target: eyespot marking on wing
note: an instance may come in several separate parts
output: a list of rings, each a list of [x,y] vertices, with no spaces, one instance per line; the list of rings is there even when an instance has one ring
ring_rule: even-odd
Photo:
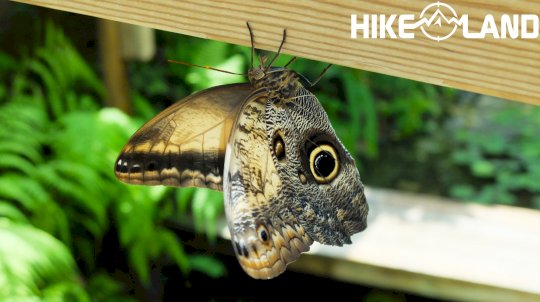
[[[247,230],[243,233],[236,234],[232,239],[234,248],[239,262],[248,275],[254,278],[261,279],[270,279],[282,273],[286,268],[288,264],[298,259],[303,252],[309,251],[310,246],[313,242],[300,225],[296,225],[292,226],[283,224],[276,229],[264,224],[260,224],[256,229]]]

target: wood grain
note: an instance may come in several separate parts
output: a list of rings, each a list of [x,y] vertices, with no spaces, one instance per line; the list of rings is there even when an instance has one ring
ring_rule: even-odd
[[[444,299],[463,301],[540,301],[540,238],[540,211],[505,206],[470,204],[436,197],[382,189],[367,188],[366,196],[370,206],[367,230],[352,237],[353,244],[341,247],[334,247],[314,244],[310,253],[312,257],[302,257],[290,268],[324,276],[329,276],[351,282],[401,290]]]
[[[185,1],[157,0],[132,1],[128,0],[16,0],[21,2],[134,24],[205,38],[249,46],[249,37],[244,22],[251,21],[256,35],[256,47],[268,50],[276,50],[281,38],[283,27],[288,29],[288,38],[283,52],[297,56],[391,75],[540,105],[540,39],[466,39],[457,33],[447,40],[438,42],[429,39],[416,29],[414,39],[351,39],[351,14],[420,14],[423,8],[434,1],[395,1],[389,0],[367,1],[251,1],[239,0],[211,1],[189,0]],[[480,31],[485,14],[494,14],[496,21],[501,14],[531,14],[540,15],[540,2],[531,0],[478,0],[468,1],[454,0],[448,2],[459,14],[469,14],[471,31]]]

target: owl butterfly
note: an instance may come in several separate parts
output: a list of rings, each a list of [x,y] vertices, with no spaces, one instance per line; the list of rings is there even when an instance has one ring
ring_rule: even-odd
[[[351,243],[350,236],[365,229],[368,209],[360,176],[353,159],[337,137],[324,110],[317,99],[304,85],[311,87],[304,77],[284,67],[271,67],[285,41],[286,30],[277,53],[267,66],[262,59],[259,67],[253,67],[254,42],[251,28],[247,23],[252,43],[251,67],[248,73],[249,83],[225,85],[207,89],[192,95],[166,109],[153,118],[134,134],[124,148],[116,161],[115,174],[123,182],[134,184],[208,188],[224,192],[225,210],[232,242],[238,261],[247,274],[254,278],[267,279],[280,275],[289,263],[294,261],[304,252],[308,251],[314,240],[324,244],[340,246]]]

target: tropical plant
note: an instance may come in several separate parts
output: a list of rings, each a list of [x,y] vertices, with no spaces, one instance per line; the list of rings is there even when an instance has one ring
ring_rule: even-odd
[[[3,67],[2,82],[11,84],[0,86],[0,212],[2,226],[0,240],[11,243],[1,246],[0,267],[5,273],[6,279],[0,283],[0,292],[7,293],[13,298],[31,296],[43,298],[62,295],[76,295],[80,301],[88,300],[85,289],[93,296],[104,289],[97,289],[113,279],[105,274],[99,259],[107,256],[106,236],[117,234],[119,247],[125,250],[130,268],[126,273],[133,271],[143,286],[149,284],[151,265],[164,257],[176,265],[186,274],[190,268],[190,260],[174,232],[164,226],[165,220],[181,214],[161,205],[161,200],[176,203],[172,190],[161,187],[140,187],[120,184],[113,176],[113,164],[120,149],[141,123],[112,108],[99,109],[99,100],[103,94],[102,84],[88,65],[58,28],[51,23],[45,23],[44,44],[36,48],[35,53],[14,65],[15,59],[5,54],[0,54],[0,63]],[[208,193],[196,191],[191,194],[196,202],[193,208],[204,219],[217,216],[199,199],[209,197]],[[105,288],[110,297],[121,297],[122,285]],[[197,264],[205,261],[205,257],[196,255],[191,261],[194,269],[206,269]],[[192,198],[179,198],[177,202],[185,209]],[[214,268],[208,272],[217,275],[224,273]],[[34,257],[37,250],[43,251],[42,257]],[[19,265],[15,268],[8,265],[10,261]],[[18,287],[7,288],[21,280]],[[215,199],[208,198],[208,202],[216,204]],[[75,260],[82,274],[76,270]]]
[[[25,217],[16,217],[8,214],[9,218],[0,218],[0,266],[0,301],[63,301],[68,298],[72,301],[91,301],[78,277],[76,264],[70,252],[63,243],[49,234],[20,221]],[[8,212],[5,207],[1,212],[4,216]],[[12,209],[11,214],[20,214]]]
[[[455,165],[465,168],[467,173],[470,177],[450,185],[450,194],[457,198],[473,200],[483,203],[494,203],[518,205],[540,208],[540,142],[537,137],[540,130],[540,108],[530,105],[518,104],[492,98],[479,99],[473,106],[467,106],[468,110],[463,110],[458,118],[453,119],[454,123],[447,126],[447,132],[454,144],[451,160]],[[481,116],[475,113],[481,110]]]

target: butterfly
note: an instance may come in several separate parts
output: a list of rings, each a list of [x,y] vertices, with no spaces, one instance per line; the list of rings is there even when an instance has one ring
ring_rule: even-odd
[[[317,99],[307,88],[312,86],[306,78],[285,67],[272,67],[285,42],[286,30],[276,55],[267,65],[260,56],[261,65],[253,68],[254,44],[253,34],[249,22],[247,24],[251,40],[251,67],[248,72],[249,83],[232,84],[214,87],[196,93],[174,104],[151,119],[134,134],[120,153],[115,165],[115,174],[118,179],[129,184],[208,188],[223,191],[226,215],[234,251],[241,266],[250,277],[268,280],[281,274],[288,264],[298,259],[301,253],[308,251],[314,240],[323,244],[340,246],[351,243],[350,236],[366,229],[368,209],[363,186],[354,160],[338,138],[323,108]]]

